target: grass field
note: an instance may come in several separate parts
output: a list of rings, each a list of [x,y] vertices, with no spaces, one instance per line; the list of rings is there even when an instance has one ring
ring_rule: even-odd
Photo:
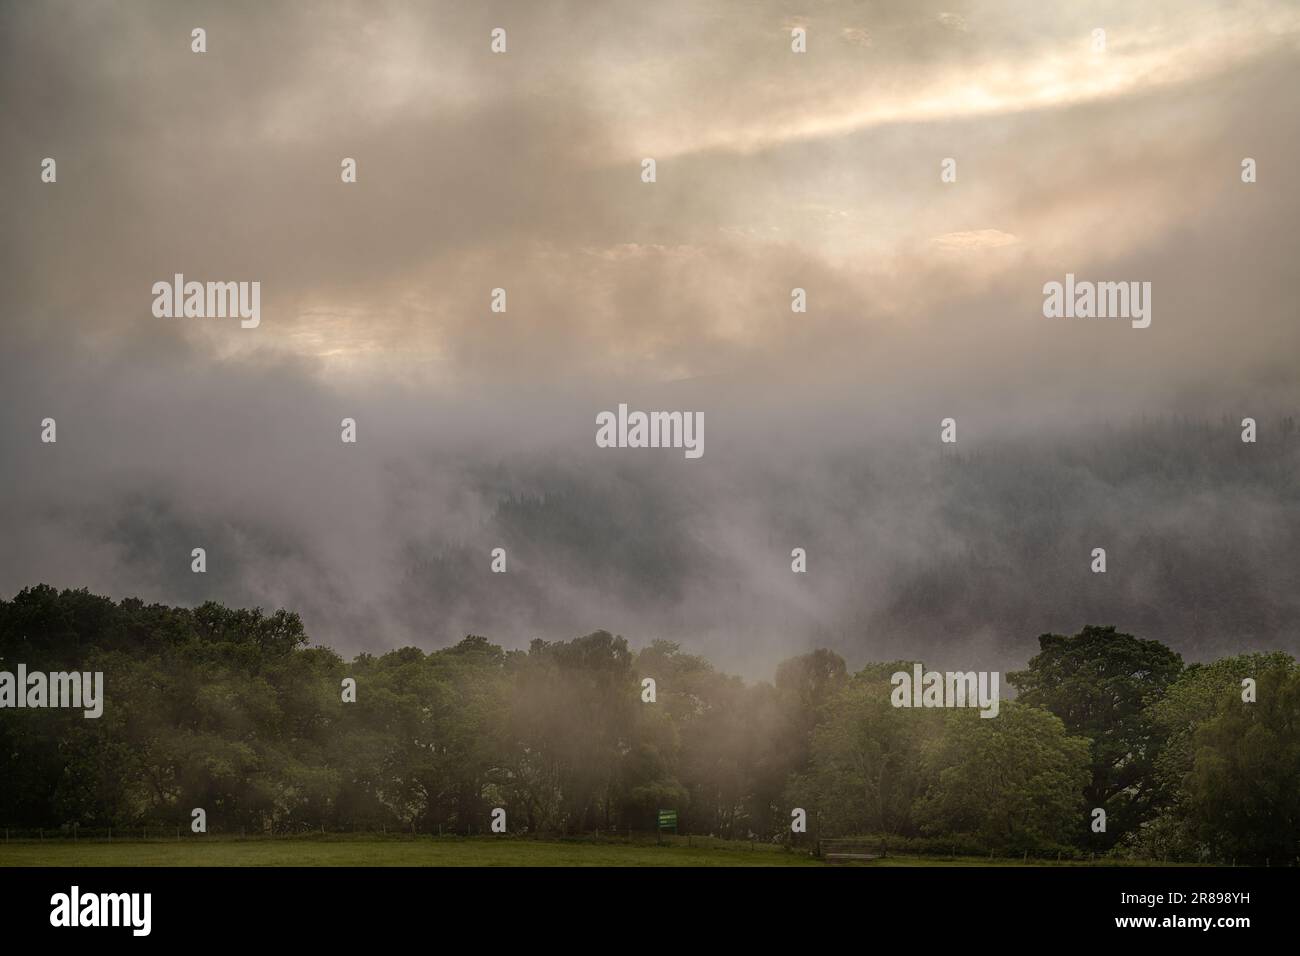
[[[0,866],[796,866],[821,865],[806,854],[775,847],[740,845],[700,846],[522,840],[509,839],[428,837],[411,839],[282,839],[150,841],[12,843],[0,846]]]
[[[0,866],[45,866],[68,867],[107,866],[596,866],[668,866],[825,866],[803,850],[789,851],[781,847],[735,842],[679,839],[663,844],[629,842],[549,841],[527,839],[431,837],[344,837],[256,839],[191,838],[175,841],[25,841],[0,844]],[[853,866],[1026,866],[1020,859],[1004,860],[910,856],[893,856]],[[1027,865],[1058,865],[1030,860]]]

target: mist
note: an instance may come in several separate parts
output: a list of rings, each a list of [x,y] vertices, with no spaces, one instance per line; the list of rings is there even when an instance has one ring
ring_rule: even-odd
[[[745,677],[769,677],[779,660],[824,645],[857,664],[909,657],[952,669],[1010,669],[1028,660],[1038,634],[1101,623],[1166,643],[1189,659],[1300,646],[1297,325],[1293,281],[1300,16],[1287,3],[1100,5],[1085,18],[1066,3],[1027,20],[979,4],[909,5],[904,13],[833,3],[802,19],[812,37],[806,61],[791,57],[786,10],[725,3],[474,8],[393,3],[315,11],[257,5],[113,4],[0,6],[2,253],[0,388],[0,594],[41,583],[172,604],[284,607],[300,612],[312,639],[346,653],[448,645],[473,632],[511,648],[608,629],[639,646],[666,637]],[[1153,324],[1043,318],[1043,285],[1065,277],[1152,283]],[[150,286],[177,273],[202,281],[260,280],[263,322],[152,316]],[[618,407],[702,412],[705,451],[596,448],[596,414]],[[487,33],[507,27],[511,52],[494,58]],[[1106,58],[1088,54],[1089,30],[1105,25]],[[357,158],[358,183],[339,183],[341,158]],[[191,27],[208,30],[208,53],[190,53]],[[190,572],[191,548],[207,549],[207,574]],[[357,444],[339,442],[341,419],[357,420]],[[641,158],[657,158],[657,182],[639,181]],[[40,181],[42,158],[58,159],[57,183]],[[939,181],[942,158],[957,158],[957,182]],[[1242,158],[1258,160],[1259,181],[1241,182]],[[39,441],[44,417],[57,420],[58,443]],[[791,313],[791,289],[807,290],[808,312]],[[957,444],[939,442],[942,419],[956,420]],[[1258,420],[1258,442],[1240,441],[1244,417]],[[509,291],[505,314],[488,308],[495,287]],[[1107,549],[1107,573],[1089,571],[1095,547]],[[507,550],[508,573],[490,572],[495,547]],[[790,571],[795,547],[807,549],[808,573]]]

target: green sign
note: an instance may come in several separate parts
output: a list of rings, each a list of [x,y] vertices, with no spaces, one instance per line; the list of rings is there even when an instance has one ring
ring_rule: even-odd
[[[658,811],[658,823],[659,829],[677,829],[677,812],[674,810],[664,810],[662,809]]]

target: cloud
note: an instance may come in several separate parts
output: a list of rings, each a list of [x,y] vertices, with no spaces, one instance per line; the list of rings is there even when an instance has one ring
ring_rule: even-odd
[[[324,10],[261,4],[9,4],[0,9],[0,79],[13,96],[0,126],[6,209],[0,257],[6,347],[0,355],[0,466],[8,547],[0,560],[0,591],[41,581],[151,599],[300,608],[314,636],[345,651],[449,642],[470,629],[510,643],[608,628],[641,640],[670,635],[750,675],[820,641],[859,658],[902,656],[914,645],[1016,664],[1037,629],[1127,619],[1192,650],[1289,641],[1295,612],[1276,579],[1294,540],[1294,506],[1265,473],[1221,467],[1194,490],[1179,475],[1203,475],[1202,446],[1149,423],[1258,415],[1271,443],[1298,395],[1291,248],[1297,201],[1284,169],[1297,144],[1295,10],[1287,4],[1042,4],[1012,12],[944,1],[877,10],[828,3],[807,14],[809,53],[791,54],[783,6],[680,3],[588,7],[344,4]],[[699,463],[596,454],[593,415],[619,403],[705,411],[709,449]],[[1065,275],[1153,282],[1151,329],[1043,320],[1041,286]],[[262,327],[150,315],[150,284],[174,275],[262,282]],[[1074,578],[1073,554],[1100,533],[1117,542],[1122,584]],[[1129,472],[1104,454],[1108,424],[1167,455]],[[961,423],[963,470],[937,455],[936,422],[952,414]],[[1212,584],[1234,594],[1235,605],[1206,609],[1196,596]],[[792,541],[810,547],[808,578],[788,572]],[[485,555],[504,541],[511,573],[491,576]],[[1249,578],[1204,558],[1224,542]],[[511,52],[494,58],[486,38],[501,18]],[[189,549],[209,548],[209,574],[189,572]],[[189,29],[202,21],[210,52],[189,52]],[[58,445],[38,442],[42,417],[58,419]],[[343,416],[359,421],[356,447],[338,441]],[[58,184],[38,181],[42,157],[58,158]],[[1292,467],[1290,446],[1267,445],[1276,469]],[[1260,182],[1240,183],[1240,160],[1259,160]],[[339,182],[341,158],[357,158],[359,182]],[[1108,30],[1102,61],[1087,46],[1094,26]],[[655,185],[639,181],[641,157],[659,160]],[[939,181],[942,158],[957,158],[958,182]],[[790,312],[794,287],[807,290],[808,313]],[[507,312],[489,311],[495,287],[508,289]]]
[[[932,242],[944,249],[955,250],[968,250],[998,248],[1014,244],[1019,241],[1016,236],[996,229],[981,229],[958,232],[953,232],[933,237]]]

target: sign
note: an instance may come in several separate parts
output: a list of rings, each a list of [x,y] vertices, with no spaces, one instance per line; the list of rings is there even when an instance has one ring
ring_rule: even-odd
[[[672,829],[675,831],[677,827],[677,812],[674,810],[668,810],[660,809],[658,812],[658,825],[659,829]]]

